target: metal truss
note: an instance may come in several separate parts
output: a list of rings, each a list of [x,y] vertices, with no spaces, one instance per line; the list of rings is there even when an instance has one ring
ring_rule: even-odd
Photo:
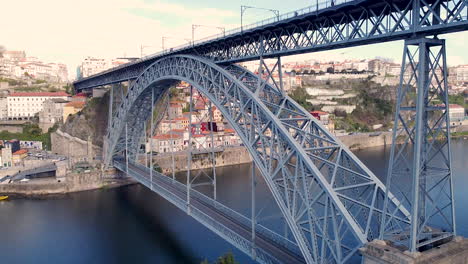
[[[175,48],[173,52],[157,54],[139,61],[80,80],[74,83],[75,89],[80,90],[123,81],[136,78],[145,68],[159,59],[176,54],[193,54],[206,57],[218,63],[224,64],[258,59],[262,56],[267,58],[363,45],[405,39],[415,36],[426,36],[468,30],[468,0],[356,0],[319,10],[311,9],[307,13],[303,13],[270,23],[232,34],[190,45]]]
[[[221,112],[237,133],[250,153],[256,166],[265,180],[289,227],[295,242],[302,253],[307,263],[343,263],[353,257],[360,246],[378,237],[386,189],[380,180],[353,155],[348,149],[305,110],[290,98],[275,85],[240,67],[233,65],[223,68],[208,60],[190,55],[177,55],[159,60],[145,70],[133,83],[112,122],[112,126],[107,141],[111,142],[108,157],[114,156],[115,153],[128,153],[127,158],[137,151],[134,142],[138,142],[142,135],[139,123],[143,123],[148,118],[145,103],[149,91],[153,90],[154,94],[160,94],[166,89],[162,84],[178,80],[186,81],[207,97]],[[409,212],[403,207],[398,207],[398,221],[409,224]],[[401,203],[388,192],[389,204],[397,205]],[[127,142],[128,150],[124,152],[125,147],[119,149],[114,142]],[[126,126],[129,134],[124,133]],[[136,130],[141,133],[129,133]]]
[[[423,247],[430,247],[455,235],[455,215],[451,163],[449,110],[445,40],[421,38],[406,41],[405,46],[403,63],[396,111],[390,162],[386,187],[393,192],[401,203],[397,205],[386,203],[385,211],[390,212],[382,223],[381,239],[389,240],[414,252],[419,250]],[[401,224],[398,211],[402,206],[411,211],[411,225]]]

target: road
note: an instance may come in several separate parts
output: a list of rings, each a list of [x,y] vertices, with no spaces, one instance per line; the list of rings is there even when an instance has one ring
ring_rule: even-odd
[[[196,196],[191,196],[191,206],[196,208],[230,229],[247,240],[251,241],[251,227],[241,222],[210,204]],[[256,232],[256,239],[255,241],[256,247],[261,248],[283,263],[305,263],[303,257],[281,245],[263,234]],[[154,184],[165,189],[182,200],[186,200],[186,189],[182,190],[175,185],[169,183],[154,174],[152,179]],[[137,173],[139,177],[134,177],[141,182],[140,176],[150,182],[150,177],[149,173],[140,167],[129,162],[129,174]],[[125,165],[125,160],[115,160],[115,162],[121,162],[124,167]]]

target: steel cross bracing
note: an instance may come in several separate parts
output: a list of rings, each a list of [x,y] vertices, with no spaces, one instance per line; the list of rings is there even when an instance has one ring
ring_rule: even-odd
[[[286,16],[284,19],[232,34],[177,48],[172,52],[163,52],[75,82],[74,86],[77,91],[90,88],[134,79],[147,67],[160,58],[176,54],[192,54],[209,58],[219,63],[225,64],[259,59],[261,55],[266,58],[340,48],[405,39],[416,36],[426,36],[468,30],[468,0],[356,0],[318,10],[313,8],[306,12],[301,12],[296,16]]]
[[[393,142],[400,140],[402,144],[392,144],[390,163],[386,185],[398,198],[401,204],[386,205],[385,211],[390,212],[382,224],[381,239],[390,240],[414,252],[425,246],[448,239],[455,235],[455,218],[453,188],[451,166],[449,107],[445,40],[420,38],[406,41],[397,104],[393,137]],[[411,211],[412,219],[412,226],[401,225],[397,219],[399,214],[397,210],[401,205]]]
[[[116,142],[121,142],[128,138],[129,155],[133,161],[137,150],[137,143],[142,135],[139,123],[143,123],[148,117],[143,103],[154,86],[155,93],[161,94],[165,89],[161,83],[179,80],[188,82],[204,95],[219,109],[241,138],[266,182],[284,216],[296,243],[308,263],[341,263],[350,259],[363,244],[379,236],[379,229],[386,189],[380,180],[369,170],[338,140],[305,110],[283,93],[280,88],[260,79],[255,75],[242,68],[233,65],[222,68],[211,61],[193,56],[176,55],[159,60],[145,70],[133,83],[112,122],[112,129],[108,135],[109,146],[107,158],[119,153],[125,153],[122,148],[116,148]],[[409,213],[405,208],[399,207],[397,220],[409,224]],[[399,204],[389,192],[390,204]],[[128,127],[129,135],[125,136],[125,127]]]

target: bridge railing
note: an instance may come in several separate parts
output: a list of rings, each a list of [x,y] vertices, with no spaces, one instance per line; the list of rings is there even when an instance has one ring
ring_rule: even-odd
[[[243,224],[246,228],[251,228],[251,220],[245,216],[215,200],[196,190],[190,189],[191,197],[195,197],[201,200],[234,219],[238,222]],[[264,225],[256,224],[256,232],[257,232],[267,237],[276,243],[287,249],[291,252],[293,252],[300,256],[302,255],[299,249],[298,245],[273,231],[263,226]],[[157,172],[154,172],[153,177],[157,177],[167,183],[177,187],[180,191],[185,191],[187,186],[166,176]],[[132,165],[136,166],[144,170],[149,170],[149,168],[137,163],[132,163]]]
[[[201,210],[195,207],[191,207],[191,216],[203,223],[210,229],[225,239],[232,242],[234,244],[247,254],[250,255],[252,248],[252,242],[249,240],[244,238],[208,215]],[[129,167],[128,169],[129,173],[141,183],[159,194],[182,210],[186,212],[186,201],[174,195],[160,186],[156,183],[151,184],[151,179]],[[282,263],[273,256],[261,248],[255,248],[256,256],[258,260],[261,260],[261,263],[274,264]],[[171,184],[177,185],[179,189],[185,190],[185,185],[171,179],[166,176],[155,171],[153,177]],[[114,166],[122,171],[126,171],[126,166],[125,162],[118,161],[114,161]],[[137,163],[132,163],[132,165],[136,166],[146,171],[150,169]],[[198,193],[197,191],[193,191],[193,193]]]
[[[241,27],[228,30],[223,33],[213,35],[194,41],[189,44],[185,44],[181,45],[146,56],[136,60],[107,70],[100,73],[96,74],[96,76],[117,70],[117,69],[124,68],[130,65],[137,64],[143,61],[153,58],[159,57],[163,55],[173,53],[182,50],[187,49],[200,44],[207,43],[211,41],[220,39],[244,32],[244,31],[259,27],[277,22],[295,17],[304,15],[315,12],[321,11],[330,7],[337,6],[351,2],[355,1],[357,0],[319,0],[314,5],[294,11],[282,14],[277,17],[273,17],[256,22],[251,24],[245,25]],[[94,76],[88,77],[82,80],[89,78]]]

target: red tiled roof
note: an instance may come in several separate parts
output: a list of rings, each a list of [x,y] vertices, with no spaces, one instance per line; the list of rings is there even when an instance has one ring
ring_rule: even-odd
[[[236,131],[233,129],[228,129],[230,128],[223,130],[227,133],[233,133]]]
[[[449,108],[464,108],[464,107],[457,104],[449,104]],[[445,107],[445,104],[438,104],[435,106],[440,107]]]
[[[164,140],[171,139],[178,139],[183,138],[179,135],[175,134],[159,134],[161,135],[157,135],[152,138],[155,139]]]
[[[67,107],[82,108],[83,108],[86,103],[87,102],[79,101],[72,101],[74,102],[70,102],[65,105]]]
[[[314,114],[321,115],[325,115],[329,114],[329,113],[321,111],[313,111],[309,113]]]
[[[64,92],[16,92],[9,95],[11,97],[15,96],[16,97],[24,96],[27,97],[31,97],[35,96],[37,97],[41,96],[48,97],[59,97],[68,96],[70,95]]]
[[[84,93],[79,93],[75,95],[74,94],[73,98],[82,97],[86,97],[88,96]]]
[[[13,155],[20,155],[25,154],[29,151],[25,149],[21,149],[13,153]]]

